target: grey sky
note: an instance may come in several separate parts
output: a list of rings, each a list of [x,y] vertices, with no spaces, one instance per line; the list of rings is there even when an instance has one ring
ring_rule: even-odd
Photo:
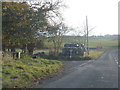
[[[93,35],[98,35],[102,34],[100,35],[109,34],[118,34],[118,1],[120,0],[65,0],[65,1],[68,6],[68,8],[67,9],[63,11],[63,15],[65,19],[66,24],[71,26],[74,27],[78,27],[81,31],[83,24],[84,22],[85,24],[85,18],[87,14],[88,17],[88,23],[90,27],[92,27],[96,26],[96,27],[92,32]]]
[[[65,22],[68,26],[72,27],[77,28],[77,29],[82,31],[84,29],[82,28],[85,23],[85,17],[88,16],[88,20],[89,28],[93,27],[97,27],[92,31],[92,35],[98,35],[102,34],[100,35],[111,34],[118,34],[118,4],[119,0],[63,0],[64,2],[64,3],[69,7],[61,11],[63,15],[64,19],[65,17]],[[36,0],[30,0],[28,1],[33,1],[35,2]],[[25,1],[23,0],[16,0],[19,1]],[[11,1],[12,0],[5,0],[7,1]],[[6,1],[4,0],[2,0],[4,1]],[[38,0],[36,1],[40,1]]]

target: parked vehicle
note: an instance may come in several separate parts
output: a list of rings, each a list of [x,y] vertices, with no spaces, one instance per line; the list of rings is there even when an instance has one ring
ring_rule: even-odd
[[[33,54],[32,58],[37,58],[46,56],[45,55],[45,53],[43,52],[38,52],[34,54]]]
[[[62,48],[62,53],[60,53],[60,56],[65,56],[65,57],[69,56],[70,58],[74,56],[83,56],[85,51],[86,51],[86,49],[83,44],[65,44],[63,50]]]

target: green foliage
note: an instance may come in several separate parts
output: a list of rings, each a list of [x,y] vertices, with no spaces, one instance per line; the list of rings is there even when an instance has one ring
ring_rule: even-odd
[[[3,66],[2,69],[3,69],[1,73],[3,74],[3,88],[11,88],[16,87],[20,88],[29,87],[34,84],[33,82],[39,78],[39,79],[42,78],[43,78],[52,74],[58,71],[62,65],[63,64],[59,61],[54,60],[40,59],[32,59],[28,58],[30,59],[13,60],[9,61],[10,60],[7,60],[3,62]]]
[[[36,41],[36,45],[35,45],[37,49],[42,49],[44,45],[44,40],[43,42],[44,38],[40,38],[40,39]]]
[[[2,37],[3,41],[3,46],[12,46],[17,47],[21,45],[21,43],[25,43],[28,42],[26,43],[30,42],[30,40],[34,39],[30,37],[34,37],[34,32],[31,28],[32,24],[33,24],[31,20],[32,13],[34,13],[32,9],[29,8],[29,5],[21,3],[13,2],[3,2],[2,5],[2,10],[3,8],[2,13],[3,13],[2,18],[2,31],[3,39]]]
[[[21,48],[26,52],[28,48],[28,50],[29,54],[32,54],[35,47],[36,42],[36,40],[38,45],[38,40],[39,41],[45,40],[43,38],[39,40],[40,36],[42,36],[37,32],[40,31],[45,32],[43,31],[48,30],[48,26],[52,23],[49,21],[53,21],[50,19],[56,16],[59,18],[58,16],[60,15],[59,10],[59,9],[62,5],[61,6],[61,1],[54,1],[56,2],[49,1],[51,2],[45,1],[40,2],[42,3],[34,4],[30,4],[32,5],[25,3],[19,2],[3,2],[2,5],[2,20],[3,28],[2,26],[3,32],[3,38],[2,36],[3,44],[3,51],[5,51],[5,48],[9,48],[13,50],[10,51],[14,52],[15,50],[15,48]],[[41,43],[40,42],[41,46],[41,48],[43,44]],[[40,48],[40,46],[37,45],[37,47]],[[51,31],[53,30],[51,29],[50,29]]]

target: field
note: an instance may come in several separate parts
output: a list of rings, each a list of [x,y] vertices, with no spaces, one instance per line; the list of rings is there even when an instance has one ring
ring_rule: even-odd
[[[118,39],[110,38],[89,38],[88,48],[96,48],[98,46],[102,46],[104,50],[105,49],[109,49],[114,47],[118,47]],[[64,47],[64,44],[75,43],[83,43],[84,41],[84,39],[80,37],[70,36],[66,36],[63,38],[63,42],[61,47]],[[44,52],[48,55],[49,50],[47,49],[36,49],[35,48],[34,53],[40,52]],[[52,42],[50,42],[48,43],[46,39],[44,42],[44,48],[50,48],[48,46],[54,47],[52,45]],[[21,50],[19,49],[17,49],[17,52],[21,52]],[[86,44],[85,47],[87,47]]]
[[[104,48],[109,48],[118,46],[118,39],[112,38],[96,38],[98,37],[94,38],[91,37],[88,39],[89,43],[88,42],[89,46],[87,47],[92,48],[96,48],[96,46],[102,46]],[[65,39],[63,41],[64,45],[66,43],[83,43],[84,41],[85,40],[81,37],[75,37],[73,36],[69,37],[71,36],[67,36],[63,38]],[[85,47],[86,47],[86,46],[85,45]]]
[[[102,38],[104,37],[100,38],[96,37],[97,38],[93,37],[95,38],[91,37],[90,36],[89,41],[88,48],[90,48],[89,57],[94,58],[92,59],[96,59],[101,56],[99,55],[103,55],[101,54],[104,53],[104,51],[108,50],[106,49],[111,49],[119,47],[118,46],[118,41],[116,37],[110,38]],[[71,43],[83,43],[84,41],[85,40],[81,37],[71,36],[66,36],[63,38],[63,42],[62,47],[64,47],[64,44]],[[47,54],[48,54],[48,50],[44,49],[45,50],[37,50],[33,51],[36,53],[37,52],[41,52],[41,51],[46,53]],[[102,49],[96,49],[97,46],[102,46]],[[46,48],[49,44],[49,42],[48,44],[45,40],[45,46]],[[86,45],[85,46],[86,48]]]
[[[96,48],[98,46],[102,46],[104,50],[105,49],[109,49],[114,47],[118,47],[118,39],[115,37],[111,38],[113,37],[109,38],[107,38],[101,37],[103,38],[95,37],[89,37],[88,42],[89,40],[88,44],[88,48]],[[75,36],[64,36],[62,46],[60,47],[64,47],[64,44],[75,43],[84,43],[84,38]],[[52,47],[52,42],[49,42],[49,43],[46,41],[44,41],[44,45],[46,45],[43,47],[47,48],[45,47],[49,48],[47,47],[50,46]],[[41,50],[35,50],[34,52],[44,51],[45,52],[48,54],[48,50],[47,49],[43,49]],[[85,47],[87,47],[86,44]]]
[[[94,37],[95,38],[91,37],[87,40],[89,40],[88,47],[90,51],[89,50],[89,55],[84,55],[90,57],[93,59],[98,59],[107,49],[111,49],[119,47],[118,46],[118,39],[115,37],[108,38]],[[83,43],[84,41],[85,40],[81,37],[67,36],[65,37],[64,38],[63,42],[64,44],[63,45],[67,43]],[[97,46],[102,46],[102,49],[96,49]],[[87,47],[86,44],[85,47]]]

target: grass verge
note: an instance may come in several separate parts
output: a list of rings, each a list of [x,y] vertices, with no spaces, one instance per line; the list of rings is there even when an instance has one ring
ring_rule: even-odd
[[[13,60],[7,60],[3,61],[3,65],[2,69],[3,69],[1,73],[2,73],[3,84],[3,88],[23,88],[31,86],[35,80],[46,77],[47,76],[51,75],[56,72],[62,67],[62,63],[59,61],[55,60],[39,59],[32,59],[28,58],[30,59]]]
[[[106,51],[104,50],[91,50],[90,52],[89,50],[89,55],[86,53],[84,57],[90,57],[92,59],[97,59]]]

